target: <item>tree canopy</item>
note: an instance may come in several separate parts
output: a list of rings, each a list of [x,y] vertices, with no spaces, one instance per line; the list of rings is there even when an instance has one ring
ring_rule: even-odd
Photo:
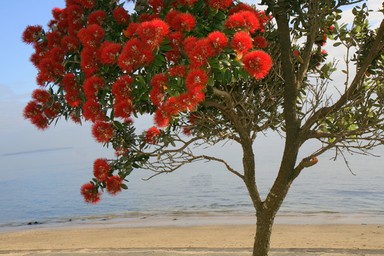
[[[44,129],[61,118],[80,123],[84,120],[93,123],[92,133],[97,141],[116,150],[116,159],[101,158],[94,161],[94,178],[80,189],[86,202],[97,203],[103,190],[115,194],[128,187],[123,182],[135,168],[145,168],[154,171],[154,175],[175,170],[186,164],[202,159],[220,162],[231,172],[244,181],[257,213],[257,219],[265,225],[258,225],[257,234],[270,233],[274,218],[292,183],[304,169],[317,163],[317,157],[331,148],[344,157],[344,150],[366,154],[369,150],[383,143],[384,114],[383,51],[384,22],[373,28],[369,23],[370,10],[363,0],[288,1],[280,0],[263,0],[256,6],[230,0],[136,0],[133,12],[128,12],[125,4],[118,1],[78,0],[67,0],[65,8],[52,10],[53,18],[45,30],[40,25],[27,27],[22,38],[36,49],[30,60],[38,69],[37,83],[41,86],[32,93],[32,99],[25,108],[24,116],[40,129]],[[284,151],[276,180],[265,200],[260,196],[256,182],[253,144],[258,136],[267,132],[278,132],[285,140]],[[240,144],[243,152],[243,169],[237,170],[230,166],[226,160],[207,155],[198,155],[193,151],[196,146],[211,145],[232,140]],[[299,161],[298,154],[303,144],[311,140],[320,141],[320,147]],[[149,114],[154,120],[145,132],[137,131],[133,120]],[[324,47],[328,43],[346,52],[344,59],[331,59]],[[254,255],[264,255],[269,247],[269,235],[263,235],[255,243],[255,248],[265,248]],[[347,7],[352,8],[353,20],[350,24],[340,23],[344,11]],[[333,80],[335,71],[345,80]]]

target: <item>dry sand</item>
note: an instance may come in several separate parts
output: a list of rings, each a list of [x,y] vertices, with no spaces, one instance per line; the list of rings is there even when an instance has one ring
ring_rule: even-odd
[[[80,226],[32,229],[22,231],[0,232],[0,255],[129,255],[133,256],[146,255],[162,256],[181,255],[250,255],[250,249],[253,245],[254,225],[224,225],[149,227],[112,227],[107,225],[89,226]],[[384,255],[384,225],[286,225],[276,224],[274,228],[271,243],[272,251],[271,255]]]

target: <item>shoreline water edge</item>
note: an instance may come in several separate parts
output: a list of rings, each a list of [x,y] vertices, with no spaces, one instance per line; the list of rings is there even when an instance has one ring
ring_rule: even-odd
[[[46,229],[67,227],[71,228],[76,227],[96,227],[100,226],[132,228],[159,227],[190,227],[216,225],[255,225],[255,219],[254,213],[246,212],[186,212],[174,211],[164,212],[149,211],[147,212],[131,212],[123,214],[111,214],[80,216],[69,218],[36,219],[25,222],[0,223],[0,233],[36,229]],[[384,214],[355,213],[319,212],[294,213],[292,212],[283,212],[278,214],[275,220],[275,224],[290,225],[384,225]]]

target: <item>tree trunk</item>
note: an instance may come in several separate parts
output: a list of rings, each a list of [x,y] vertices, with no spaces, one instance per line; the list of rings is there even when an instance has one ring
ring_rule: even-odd
[[[269,252],[270,248],[270,241],[272,230],[273,225],[275,217],[275,214],[267,214],[266,212],[257,213],[256,233],[255,236],[253,251],[253,256],[267,256]]]

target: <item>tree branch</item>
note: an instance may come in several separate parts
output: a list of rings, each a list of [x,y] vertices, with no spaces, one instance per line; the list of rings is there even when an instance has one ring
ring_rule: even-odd
[[[356,92],[363,79],[368,68],[374,59],[375,59],[382,49],[384,45],[383,43],[384,31],[384,19],[380,25],[377,34],[376,38],[371,48],[360,67],[355,76],[350,86],[346,91],[339,99],[338,101],[331,106],[322,108],[315,112],[306,122],[302,127],[301,132],[302,135],[307,133],[310,129],[314,123],[324,118],[329,114],[338,110],[342,108],[346,103]],[[305,141],[308,138],[304,138]]]
[[[230,166],[225,160],[218,158],[210,156],[204,155],[198,155],[200,156],[195,156],[196,159],[200,158],[205,159],[211,161],[215,161],[224,164],[228,170],[229,171],[239,177],[243,180],[244,180],[244,176],[242,175],[237,171]]]

